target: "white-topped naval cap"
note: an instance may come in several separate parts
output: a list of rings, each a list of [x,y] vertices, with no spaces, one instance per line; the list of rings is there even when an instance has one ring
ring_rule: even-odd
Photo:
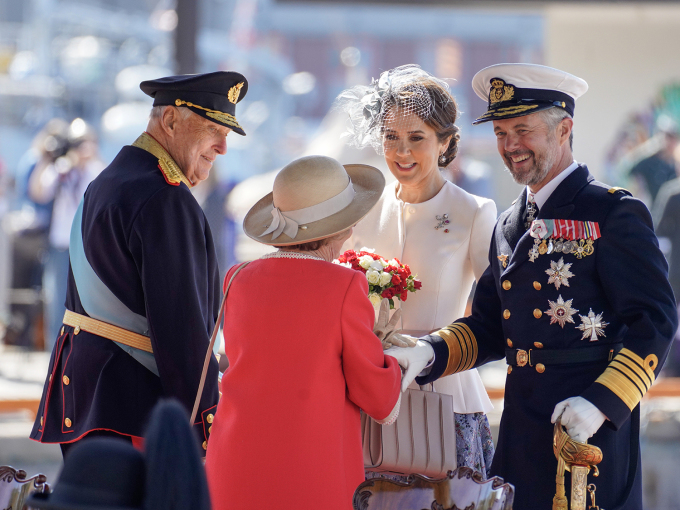
[[[481,70],[473,77],[472,86],[477,95],[488,102],[488,111],[474,122],[475,124],[496,119],[513,117],[530,114],[552,107],[561,107],[573,115],[575,100],[584,94],[588,88],[588,84],[582,79],[564,71],[542,65],[521,63],[504,63],[490,66]]]

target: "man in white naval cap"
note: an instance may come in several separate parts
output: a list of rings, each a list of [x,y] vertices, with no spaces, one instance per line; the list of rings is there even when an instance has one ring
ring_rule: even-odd
[[[481,70],[473,79],[474,92],[489,103],[487,110],[474,124],[492,121],[499,153],[515,181],[525,187],[515,203],[498,217],[489,255],[490,266],[477,284],[471,315],[421,339],[414,349],[390,349],[407,369],[404,385],[414,378],[421,384],[504,357],[509,365],[499,438],[491,473],[515,485],[515,510],[550,509],[556,492],[557,459],[553,451],[554,423],[559,419],[570,437],[580,442],[589,441],[603,451],[599,478],[587,477],[597,488],[597,505],[608,510],[643,508],[639,448],[639,402],[655,380],[665,359],[678,322],[674,299],[667,277],[667,265],[659,249],[648,209],[625,190],[600,183],[572,155],[574,101],[588,89],[585,80],[559,70],[532,64],[499,64]],[[555,497],[555,508],[567,508],[565,498]],[[566,485],[569,494],[570,476],[567,472]]]

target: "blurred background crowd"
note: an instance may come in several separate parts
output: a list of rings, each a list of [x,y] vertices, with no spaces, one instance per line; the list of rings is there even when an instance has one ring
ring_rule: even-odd
[[[205,212],[214,235],[222,274],[235,262],[260,256],[261,246],[247,240],[241,230],[242,217],[255,200],[270,191],[276,171],[296,157],[313,154],[329,155],[344,163],[366,163],[379,167],[391,179],[383,160],[370,149],[361,151],[344,146],[345,118],[332,108],[335,96],[346,87],[368,83],[383,71],[411,62],[447,81],[460,106],[461,152],[445,171],[447,178],[472,193],[495,199],[499,212],[507,208],[521,190],[504,169],[489,125],[471,126],[471,121],[486,110],[486,104],[475,96],[469,82],[482,67],[501,62],[527,62],[554,66],[586,79],[591,88],[576,106],[574,154],[599,180],[629,189],[651,208],[671,270],[671,279],[676,295],[680,295],[680,182],[677,177],[680,133],[680,2],[593,2],[429,0],[416,1],[237,0],[0,0],[0,352],[49,352],[63,316],[71,220],[89,182],[111,161],[122,145],[131,144],[146,126],[152,100],[139,90],[140,81],[175,74],[231,70],[243,73],[249,80],[248,97],[238,105],[238,117],[248,136],[228,138],[228,154],[217,159],[209,180],[193,190]],[[670,356],[666,374],[680,376],[680,357]]]

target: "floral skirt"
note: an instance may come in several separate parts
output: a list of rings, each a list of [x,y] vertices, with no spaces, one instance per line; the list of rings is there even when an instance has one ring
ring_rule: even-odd
[[[486,480],[489,475],[495,449],[487,417],[484,413],[459,414],[455,412],[456,449],[457,453],[457,466],[469,467],[481,473]],[[400,481],[405,481],[407,476],[396,475],[366,471],[366,479],[383,477]]]

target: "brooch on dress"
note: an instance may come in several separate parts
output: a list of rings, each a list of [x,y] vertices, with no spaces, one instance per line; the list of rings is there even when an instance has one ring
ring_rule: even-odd
[[[437,214],[436,219],[439,223],[434,228],[437,230],[441,228],[443,228],[450,223],[449,219],[448,218],[448,214],[443,214],[442,216],[438,215]],[[445,228],[443,232],[448,233],[449,232],[449,228]]]

